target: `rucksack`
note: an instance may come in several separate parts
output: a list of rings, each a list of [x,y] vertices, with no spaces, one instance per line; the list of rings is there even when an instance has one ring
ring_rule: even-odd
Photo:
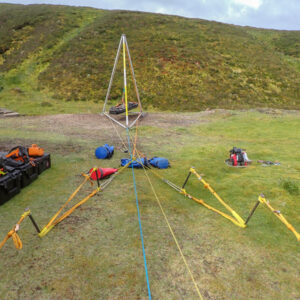
[[[153,158],[149,160],[149,163],[153,166],[160,169],[165,169],[169,167],[170,165],[168,159],[161,157],[153,157]]]
[[[29,162],[29,155],[26,147],[21,146],[17,146],[13,148],[6,154],[6,157],[8,161],[9,161],[13,160],[17,162],[25,163]]]
[[[39,157],[44,155],[44,149],[39,147],[35,144],[32,144],[31,147],[28,148],[28,155],[31,157]]]
[[[105,144],[101,147],[96,148],[95,152],[95,156],[99,159],[108,159],[112,157],[114,153],[114,146],[110,146],[107,144]]]
[[[245,165],[247,165],[247,162],[245,162],[243,152],[246,151],[240,148],[234,147],[229,151],[230,153],[230,157],[229,162],[230,160],[231,165],[235,166],[240,165],[240,166]]]
[[[148,165],[148,163],[147,158],[143,158],[137,159],[133,161],[130,159],[124,158],[122,159],[121,160],[121,166],[124,166],[130,162],[131,162],[128,166],[128,168],[132,168],[130,167],[137,168],[143,168],[143,165],[147,167]]]

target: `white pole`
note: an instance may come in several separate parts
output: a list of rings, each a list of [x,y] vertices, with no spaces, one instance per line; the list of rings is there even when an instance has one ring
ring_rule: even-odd
[[[126,69],[126,46],[125,48],[126,42],[126,38],[125,34],[122,34],[123,44],[123,61],[124,79],[124,88],[125,100],[126,118],[126,125],[127,129],[129,125],[128,122],[128,110],[127,93],[127,86]]]
[[[118,59],[119,59],[120,51],[122,43],[122,37],[121,37],[118,48],[117,53],[116,55],[114,64],[111,76],[108,89],[106,95],[105,102],[103,108],[103,114],[106,110],[106,105],[110,94],[111,88],[113,81],[114,76],[117,65]]]

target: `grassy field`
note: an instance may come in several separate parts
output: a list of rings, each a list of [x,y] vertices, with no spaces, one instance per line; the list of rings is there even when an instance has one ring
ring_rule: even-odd
[[[0,4],[0,105],[26,114],[55,113],[55,109],[61,101],[60,112],[71,113],[86,112],[97,103],[104,100],[116,52],[121,34],[126,34],[143,104],[148,110],[179,111],[197,111],[209,108],[222,108],[233,109],[263,107],[290,109],[300,109],[300,31],[289,31],[269,30],[231,25],[198,19],[191,19],[175,16],[127,11],[113,11],[63,6],[39,5],[22,5]],[[117,69],[111,96],[112,102],[120,100],[122,91],[121,62]],[[129,91],[133,83],[128,79]],[[133,94],[129,92],[129,98],[134,99]]]
[[[171,161],[171,168],[157,171],[176,184],[181,185],[191,166],[195,167],[211,185],[244,219],[246,217],[262,191],[275,208],[280,210],[293,225],[300,232],[299,198],[300,192],[299,128],[300,124],[299,112],[274,110],[248,111],[232,111],[218,110],[195,113],[150,113],[142,121],[139,128],[138,148],[149,156],[165,156]],[[131,170],[127,170],[116,178],[106,190],[91,199],[43,238],[39,239],[28,219],[21,225],[20,235],[24,245],[21,251],[16,250],[10,239],[0,252],[0,287],[1,299],[148,299]],[[292,233],[265,207],[260,206],[245,230],[237,227],[227,220],[169,188],[166,184],[149,174],[151,179],[204,299],[300,299],[299,244]],[[0,208],[0,239],[12,228],[26,207],[30,208],[39,225],[44,226],[81,181],[81,173],[96,165],[103,167],[119,167],[120,159],[127,155],[117,150],[111,160],[99,161],[94,158],[94,148],[106,142],[118,146],[118,140],[110,123],[100,115],[87,114],[83,115],[58,115],[23,117],[1,120],[0,127],[0,152],[18,144],[38,143],[52,154],[52,168],[44,172],[37,180]],[[150,283],[153,299],[197,299],[197,294],[142,170],[135,170]],[[254,162],[250,167],[237,169],[227,167],[224,162],[232,145],[247,148],[248,155]],[[215,199],[192,176],[186,188],[192,194],[219,208]],[[258,159],[281,161],[281,166],[264,167],[256,163]],[[92,189],[88,184],[79,196],[83,197]],[[119,128],[120,133],[125,138],[124,132]]]

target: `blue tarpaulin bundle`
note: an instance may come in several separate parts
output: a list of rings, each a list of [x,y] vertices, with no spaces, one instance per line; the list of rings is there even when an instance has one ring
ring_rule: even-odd
[[[124,166],[130,162],[131,162],[128,166],[129,167],[140,168],[144,167],[141,165],[148,166],[150,164],[154,167],[161,169],[165,169],[169,167],[170,165],[168,159],[160,157],[154,157],[148,161],[147,158],[143,158],[134,160],[133,162],[129,159],[125,158],[121,159],[121,166]]]
[[[169,167],[170,166],[169,163],[168,159],[161,157],[153,157],[153,158],[149,160],[149,163],[153,166],[160,169],[165,169]]]
[[[106,159],[111,158],[114,152],[114,146],[110,146],[107,144],[104,145],[100,147],[96,148],[95,152],[95,156],[99,159]]]
[[[132,162],[133,161],[130,159],[125,158],[121,159],[121,166],[124,166],[130,162],[131,162],[128,166],[129,167],[138,168],[142,168],[143,166],[141,165],[147,166],[148,161],[147,160],[146,158],[137,159]]]

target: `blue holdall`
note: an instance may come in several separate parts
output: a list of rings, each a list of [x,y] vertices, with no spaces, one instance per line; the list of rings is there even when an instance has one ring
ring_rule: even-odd
[[[128,168],[132,168],[130,167],[137,168],[143,168],[143,164],[145,166],[147,166],[148,162],[146,158],[137,159],[132,162],[132,160],[130,159],[124,158],[122,159],[121,160],[121,166],[124,166],[130,162],[131,162],[128,166]]]
[[[170,165],[168,159],[161,157],[153,157],[153,158],[149,160],[149,163],[154,167],[161,169],[165,169],[169,167]]]
[[[95,156],[99,159],[107,159],[111,158],[114,153],[114,146],[110,146],[107,144],[104,145],[100,147],[96,148],[95,152]]]

